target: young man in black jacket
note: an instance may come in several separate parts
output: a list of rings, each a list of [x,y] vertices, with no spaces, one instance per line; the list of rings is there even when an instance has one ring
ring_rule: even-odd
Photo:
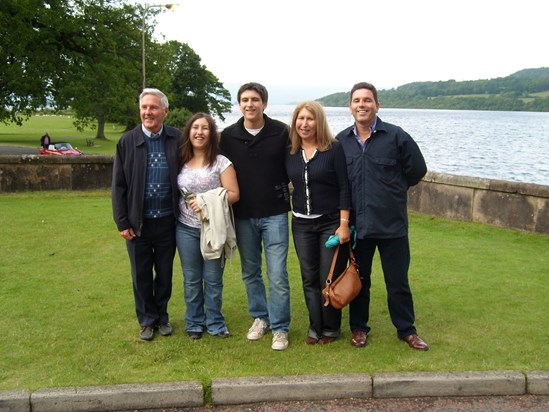
[[[248,340],[260,340],[269,329],[273,330],[272,350],[285,350],[288,346],[288,335],[290,323],[290,296],[288,275],[286,267],[289,241],[288,216],[290,205],[287,176],[284,163],[286,147],[289,143],[288,127],[284,123],[270,118],[264,114],[268,101],[268,92],[263,85],[256,83],[247,83],[239,88],[237,99],[243,115],[236,123],[225,128],[221,134],[220,146],[223,152],[233,163],[236,170],[240,192],[240,200],[233,205],[237,240],[242,269],[242,277],[246,288],[249,312],[254,321],[247,335]],[[266,290],[262,275],[262,242],[264,247],[269,285],[269,302],[267,302]]]

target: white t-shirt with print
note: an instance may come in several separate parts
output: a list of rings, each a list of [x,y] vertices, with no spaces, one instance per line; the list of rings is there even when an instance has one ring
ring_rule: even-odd
[[[210,167],[196,168],[190,168],[184,165],[177,177],[178,186],[181,191],[184,188],[196,195],[221,186],[220,176],[232,163],[229,159],[222,155],[218,155],[214,163]],[[184,224],[196,228],[200,228],[201,224],[195,212],[187,205],[183,196],[181,196],[179,207],[180,208],[179,221]]]

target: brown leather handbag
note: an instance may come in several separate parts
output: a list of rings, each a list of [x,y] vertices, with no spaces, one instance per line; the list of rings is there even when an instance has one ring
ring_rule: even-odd
[[[325,287],[322,291],[325,301],[324,306],[330,305],[336,309],[341,309],[347,305],[361,292],[362,284],[359,272],[358,265],[352,250],[351,243],[347,242],[349,249],[349,257],[350,263],[343,273],[342,273],[333,281],[332,281],[334,269],[336,264],[340,245],[338,245],[335,251],[330,270]]]

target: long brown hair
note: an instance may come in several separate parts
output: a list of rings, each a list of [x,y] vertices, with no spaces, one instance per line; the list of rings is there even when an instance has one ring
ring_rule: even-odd
[[[183,130],[182,141],[179,152],[180,154],[179,158],[180,166],[182,166],[193,158],[194,152],[190,139],[190,132],[193,124],[197,119],[206,118],[209,128],[209,142],[206,151],[206,157],[209,167],[213,164],[220,153],[219,142],[219,136],[216,123],[212,116],[202,112],[200,112],[193,115],[187,122]]]
[[[292,155],[297,153],[301,147],[302,142],[296,128],[296,123],[299,113],[303,108],[311,112],[316,122],[316,126],[317,150],[321,152],[329,150],[334,140],[334,138],[330,130],[325,112],[323,106],[319,103],[315,101],[305,101],[298,104],[294,110],[292,119],[290,132],[291,148],[290,152]]]

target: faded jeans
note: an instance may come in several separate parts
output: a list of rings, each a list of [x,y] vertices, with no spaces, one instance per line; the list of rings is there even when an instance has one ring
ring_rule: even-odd
[[[274,332],[288,332],[290,325],[290,291],[288,275],[286,264],[289,244],[288,214],[283,214],[260,218],[235,219],[236,234],[242,269],[242,277],[247,292],[249,314],[253,318],[260,318],[269,324]],[[262,243],[265,251],[266,271],[269,284],[269,299],[268,304],[265,284],[262,275]]]
[[[185,319],[187,332],[204,332],[204,327],[209,334],[215,335],[227,330],[224,317],[222,313],[223,271],[224,259],[204,260],[200,250],[200,229],[178,223],[176,230],[176,241],[183,271],[184,285],[184,297],[186,306]]]

